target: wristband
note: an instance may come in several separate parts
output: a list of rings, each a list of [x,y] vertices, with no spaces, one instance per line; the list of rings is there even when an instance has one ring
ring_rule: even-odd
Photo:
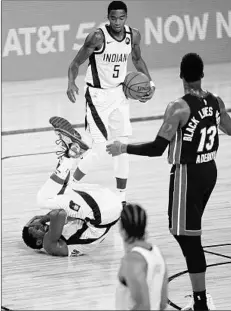
[[[122,144],[121,147],[121,151],[120,149],[121,153],[127,153],[127,145],[126,144]]]

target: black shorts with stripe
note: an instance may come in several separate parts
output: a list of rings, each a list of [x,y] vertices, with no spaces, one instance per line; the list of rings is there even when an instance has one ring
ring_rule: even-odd
[[[170,174],[169,197],[168,215],[169,219],[169,226],[170,232],[174,235],[201,235],[202,232],[201,227],[201,222],[204,210],[216,183],[217,177],[217,168],[214,160],[209,162],[200,164],[177,164],[173,165]]]

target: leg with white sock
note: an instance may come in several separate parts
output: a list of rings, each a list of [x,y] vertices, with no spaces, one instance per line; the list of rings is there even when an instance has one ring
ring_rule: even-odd
[[[76,160],[76,159],[72,158],[62,157],[57,167],[50,177],[41,188],[38,193],[37,195],[37,199],[38,205],[42,207],[46,207],[49,200],[52,199],[59,194],[67,180],[70,174],[70,171],[72,167]]]
[[[122,203],[125,204],[126,204],[126,191],[127,181],[129,173],[129,155],[127,154],[122,154],[118,156],[113,158],[114,164],[114,172],[116,180],[116,184],[118,196],[119,196]],[[120,137],[116,139],[124,143],[128,143],[128,137]]]
[[[90,170],[101,162],[102,162],[105,157],[108,156],[106,152],[106,140],[102,141],[104,142],[93,142],[92,148],[84,155],[83,159],[81,159],[78,166],[73,174],[74,180],[79,181],[87,174]]]

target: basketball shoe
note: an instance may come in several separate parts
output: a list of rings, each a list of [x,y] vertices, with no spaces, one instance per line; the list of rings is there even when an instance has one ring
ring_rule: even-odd
[[[84,143],[81,136],[72,126],[67,120],[61,117],[53,117],[48,121],[50,122],[59,138],[60,139],[56,140],[56,144],[60,146],[61,150],[57,151],[58,158],[60,158],[64,156],[68,157],[77,158],[82,156],[89,148],[86,143]]]
[[[207,301],[207,305],[209,310],[216,310],[216,308],[211,295],[208,292],[206,295]],[[188,295],[185,297],[191,297],[191,298],[188,304],[183,308],[180,310],[194,310],[194,300],[192,296],[193,295]]]

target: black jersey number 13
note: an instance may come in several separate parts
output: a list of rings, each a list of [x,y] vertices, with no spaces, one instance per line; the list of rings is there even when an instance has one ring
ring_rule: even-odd
[[[120,65],[114,65],[114,69],[113,78],[118,78],[119,76],[119,69]]]

